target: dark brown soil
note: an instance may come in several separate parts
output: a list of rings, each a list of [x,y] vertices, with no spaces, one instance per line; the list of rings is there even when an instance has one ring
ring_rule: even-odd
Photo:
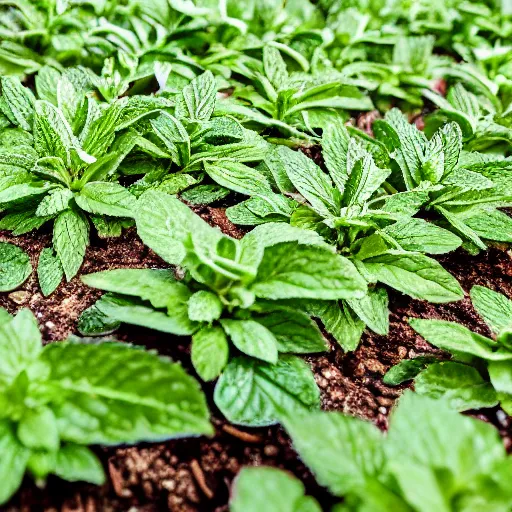
[[[97,449],[109,475],[109,482],[101,488],[83,484],[70,484],[51,477],[46,489],[40,490],[28,479],[10,504],[1,510],[10,512],[27,511],[64,512],[126,511],[217,512],[226,511],[231,481],[242,466],[266,464],[287,469],[304,480],[308,492],[316,496],[327,510],[332,503],[328,494],[317,485],[311,475],[296,456],[285,433],[278,427],[248,430],[235,428],[225,422],[212,405],[212,412],[216,433],[213,439],[199,438],[126,448]],[[366,333],[358,350],[347,355],[334,343],[325,355],[307,358],[315,373],[325,409],[342,411],[374,422],[385,430],[390,409],[404,387],[390,388],[382,383],[382,377],[388,368],[404,358],[437,351],[412,331],[407,322],[408,317],[439,318],[458,321],[482,334],[489,334],[486,327],[475,313],[468,298],[457,303],[438,305],[412,300],[397,293],[390,293],[391,327],[389,337]],[[80,313],[97,299],[99,293],[86,287],[77,278],[61,286],[50,298],[44,298],[39,291],[36,278],[32,276],[21,288],[26,294],[0,294],[0,305],[12,312],[28,306],[37,315],[45,341],[57,341],[76,331],[76,321]],[[466,291],[476,284],[485,285],[512,297],[512,255],[503,248],[494,248],[474,258],[460,251],[441,259],[445,267],[457,277]],[[138,240],[131,229],[119,239],[103,240],[93,239],[83,267],[83,273],[114,268],[163,267],[164,263]],[[188,341],[129,325],[115,334],[118,339],[149,347],[180,361],[191,371],[188,354]],[[0,240],[17,244],[30,254],[35,268],[39,251],[50,242],[50,235],[39,233],[16,238],[0,232]],[[228,221],[220,208],[201,207],[194,209],[207,220],[233,236],[241,236],[242,232]],[[479,417],[496,425],[509,448],[512,443],[512,426],[509,418],[496,408],[482,412]],[[211,397],[212,385],[207,385],[204,390]]]

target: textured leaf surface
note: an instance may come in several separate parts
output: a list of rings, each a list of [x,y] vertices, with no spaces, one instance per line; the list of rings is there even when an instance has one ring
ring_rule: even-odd
[[[13,290],[23,284],[32,272],[32,267],[29,256],[20,248],[10,243],[0,242],[0,292],[5,292]]]

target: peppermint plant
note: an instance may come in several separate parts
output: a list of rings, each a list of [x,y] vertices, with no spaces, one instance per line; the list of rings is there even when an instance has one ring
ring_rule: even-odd
[[[451,230],[463,239],[468,250],[475,251],[486,249],[487,245],[486,240],[509,242],[512,224],[510,217],[498,209],[512,203],[509,173],[505,172],[510,163],[500,158],[462,150],[462,134],[458,123],[451,122],[439,128],[429,140],[424,133],[408,123],[402,113],[394,109],[387,113],[384,120],[379,120],[374,123],[374,131],[377,139],[385,145],[393,162],[393,174],[389,181],[400,191],[409,192],[413,195],[427,194],[426,199],[420,203],[420,209],[438,214],[437,222]]]
[[[1,308],[0,349],[2,363],[0,369],[0,444],[2,452],[0,463],[0,504],[5,504],[21,485],[25,473],[29,474],[39,485],[43,485],[50,473],[69,481],[84,481],[96,484],[104,484],[105,476],[101,462],[88,446],[97,444],[110,445],[156,441],[185,436],[209,435],[213,433],[205,398],[197,382],[184,371],[180,365],[137,347],[114,342],[92,343],[76,339],[43,346],[36,319],[29,310],[23,309],[14,318]]]
[[[414,377],[415,389],[419,393],[448,400],[452,407],[461,411],[495,406],[499,403],[508,414],[512,413],[512,386],[510,385],[512,372],[512,347],[511,343],[512,321],[512,301],[504,295],[481,286],[474,286],[471,291],[471,299],[474,308],[483,319],[492,333],[492,338],[476,333],[457,323],[439,320],[411,319],[409,324],[430,343],[450,353],[453,358],[449,361],[440,361],[433,358],[422,357],[403,361],[391,369],[385,376],[385,382],[395,385]]]
[[[351,137],[342,123],[332,125],[325,130],[322,139],[323,152],[327,173],[305,155],[285,147],[276,148],[252,174],[237,171],[228,175],[233,189],[254,197],[227,210],[228,217],[236,223],[247,224],[277,220],[288,221],[294,226],[314,230],[342,254],[350,258],[371,285],[365,298],[349,299],[327,310],[314,304],[309,305],[324,321],[328,330],[334,335],[346,350],[354,350],[366,325],[379,334],[388,334],[388,296],[384,284],[412,297],[436,303],[455,301],[464,297],[459,284],[439,263],[426,254],[442,254],[458,249],[462,239],[445,229],[416,216],[429,194],[422,189],[397,194],[387,181],[391,174],[389,167],[380,167],[371,153],[356,137]],[[277,189],[286,196],[278,195]]]
[[[327,488],[334,497],[344,499],[332,509],[338,512],[388,511],[413,512],[439,510],[450,512],[477,510],[483,507],[498,512],[507,512],[512,505],[512,492],[508,483],[512,475],[511,461],[496,430],[492,425],[456,413],[443,402],[415,394],[409,391],[401,399],[391,414],[389,430],[386,435],[371,423],[336,412],[313,412],[285,417],[284,424],[301,459],[312,471],[319,484]],[[270,468],[244,468],[234,483],[230,505],[231,512],[255,512],[263,507],[270,512],[297,511],[317,512],[322,509],[313,497],[305,496],[303,484],[286,473]]]
[[[168,263],[179,266],[175,271],[167,270],[136,269],[106,271],[81,277],[85,283],[108,292],[83,317],[81,325],[98,332],[103,330],[102,318],[109,318],[107,329],[111,329],[112,321],[141,325],[179,336],[192,336],[192,364],[203,380],[213,380],[223,373],[217,385],[215,397],[217,405],[232,422],[262,424],[275,419],[277,402],[304,402],[308,406],[317,405],[318,396],[311,372],[301,360],[288,354],[321,352],[327,349],[326,341],[304,305],[304,301],[326,302],[338,299],[361,298],[365,295],[366,283],[349,260],[339,255],[315,233],[281,224],[265,225],[263,229],[256,229],[241,240],[234,239],[211,227],[176,198],[158,191],[148,191],[140,198],[136,215],[137,229],[142,240]],[[263,391],[245,394],[239,387],[267,385],[270,379],[276,388],[275,402],[270,402]],[[293,385],[282,382],[294,378],[298,379]],[[260,400],[264,405],[263,410],[255,410]],[[243,395],[233,402],[233,393]],[[280,392],[279,385],[289,389]]]
[[[16,78],[4,77],[0,79],[1,86],[0,107],[6,127],[0,133],[0,207],[4,213],[0,227],[20,235],[39,228],[49,222],[53,223],[53,253],[50,249],[41,256],[40,275],[48,275],[54,285],[42,284],[45,294],[51,293],[64,273],[68,280],[74,277],[82,264],[88,244],[91,223],[96,229],[100,237],[118,236],[124,226],[130,226],[137,198],[118,182],[120,164],[134,148],[156,158],[168,155],[130,127],[143,116],[154,111],[153,102],[124,98],[109,105],[100,104],[88,94],[90,85],[84,72],[77,70],[62,74],[48,68],[38,75],[37,88],[40,99],[36,99],[30,89],[23,87]]]

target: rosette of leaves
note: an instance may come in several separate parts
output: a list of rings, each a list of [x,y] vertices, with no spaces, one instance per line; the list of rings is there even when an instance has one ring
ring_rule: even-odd
[[[366,284],[350,261],[339,255],[316,234],[283,224],[265,225],[263,229],[256,229],[241,240],[230,238],[209,225],[176,198],[160,192],[148,191],[140,198],[136,216],[138,232],[143,241],[166,261],[178,267],[178,280],[170,270],[135,269],[106,271],[81,277],[86,284],[108,291],[85,315],[80,324],[94,326],[94,319],[101,321],[102,315],[111,320],[145,326],[175,335],[192,335],[192,362],[199,375],[205,380],[215,379],[222,373],[215,392],[216,404],[231,422],[255,425],[270,424],[282,408],[313,407],[318,406],[318,392],[311,372],[302,360],[289,354],[318,352],[326,350],[326,343],[318,327],[301,305],[302,300],[328,301],[340,298],[360,298],[365,294]],[[230,359],[229,353],[243,354]],[[267,394],[270,389],[273,396],[271,400]]]
[[[37,321],[28,309],[21,310],[14,318],[1,308],[0,349],[2,364],[0,370],[0,444],[2,455],[0,462],[0,504],[5,504],[20,486],[26,471],[41,485],[51,473],[69,481],[85,481],[101,485],[105,478],[102,464],[87,445],[99,444],[110,445],[156,441],[185,436],[209,435],[213,433],[205,398],[197,382],[184,371],[180,365],[136,347],[115,342],[93,343],[70,341],[49,344],[43,347]]]
[[[350,258],[372,286],[365,298],[343,300],[340,307],[334,306],[325,311],[324,305],[317,309],[315,303],[310,303],[311,312],[321,317],[329,330],[346,350],[354,350],[366,325],[379,334],[388,334],[388,295],[382,283],[414,298],[439,303],[460,300],[464,294],[455,279],[427,254],[442,254],[455,250],[461,243],[460,238],[449,231],[415,216],[428,197],[428,193],[422,190],[399,194],[387,193],[390,188],[386,181],[391,172],[389,168],[378,167],[371,153],[350,135],[340,122],[325,129],[322,140],[323,153],[328,174],[303,154],[284,147],[276,148],[264,161],[265,167],[258,168],[264,174],[256,181],[261,185],[259,190],[242,189],[247,183],[246,174],[239,172],[230,180],[238,185],[237,191],[255,196],[227,210],[228,217],[235,223],[247,224],[266,222],[272,220],[288,221],[294,226],[314,230]],[[288,195],[284,197],[272,191],[272,187]]]
[[[39,100],[14,77],[1,77],[0,109],[8,126],[0,132],[0,207],[5,214],[0,221],[0,229],[10,230],[17,236],[39,228],[47,222],[53,222],[53,246],[55,254],[49,250],[41,260],[45,266],[38,275],[47,277],[41,284],[46,295],[58,286],[63,272],[68,280],[75,276],[81,266],[89,240],[90,222],[94,225],[100,237],[119,236],[123,226],[131,225],[136,197],[118,183],[119,166],[135,147],[148,157],[168,157],[165,153],[130,127],[143,116],[155,111],[154,99],[125,98],[107,105],[100,104],[86,93],[89,87],[86,74],[78,71],[61,74],[48,68],[36,78]],[[163,103],[157,102],[158,110]]]
[[[461,411],[495,406],[499,403],[508,414],[512,413],[512,343],[512,301],[503,295],[481,286],[474,286],[471,291],[471,298],[473,306],[488,326],[492,334],[492,338],[476,333],[457,323],[439,320],[411,319],[409,324],[430,343],[452,354],[451,361],[439,361],[432,357],[422,357],[403,361],[391,369],[384,378],[385,382],[395,385],[409,379],[414,378],[416,392],[447,399],[451,406]]]
[[[445,98],[441,95],[430,92],[424,92],[425,96],[436,104],[439,108],[425,118],[425,134],[431,134],[448,121],[453,121],[458,123],[461,129],[465,151],[487,151],[491,149],[495,153],[508,154],[512,132],[510,124],[509,114],[503,112],[498,99],[492,102],[487,98],[470,92],[460,83],[450,88]]]
[[[156,118],[150,120],[150,133],[153,141],[167,156],[171,166],[160,165],[133,184],[130,190],[137,196],[150,188],[172,194],[181,193],[182,197],[190,203],[206,204],[226,197],[230,191],[229,174],[217,176],[215,169],[217,165],[246,169],[250,173],[252,169],[242,164],[259,162],[263,159],[270,145],[255,132],[244,128],[237,120],[229,116],[215,116],[217,88],[216,80],[211,72],[208,71],[196,77],[173,97],[175,104],[174,114],[162,110]],[[205,172],[213,178],[214,183],[201,184],[205,176]],[[134,166],[134,171],[140,173],[138,166]],[[215,168],[210,172],[209,167]]]
[[[478,153],[462,151],[462,134],[458,123],[451,122],[438,129],[429,141],[425,134],[409,123],[398,110],[394,109],[386,114],[385,120],[377,120],[374,124],[374,131],[377,138],[387,149],[393,162],[393,173],[389,180],[400,192],[408,192],[410,196],[418,198],[418,207],[425,211],[430,211],[439,214],[438,223],[454,232],[464,240],[466,248],[473,252],[487,248],[486,241],[511,242],[512,222],[510,217],[498,209],[512,204],[512,196],[510,192],[511,176],[507,169],[511,163],[499,157],[488,157]],[[422,202],[419,198],[423,194],[427,194]]]
[[[218,112],[235,116],[243,123],[251,123],[265,127],[272,127],[287,135],[303,138],[316,135],[314,129],[323,127],[340,116],[348,117],[346,111],[366,111],[374,109],[369,97],[347,78],[333,70],[313,74],[309,73],[310,63],[301,53],[282,43],[270,42],[263,47],[262,62],[253,59],[240,71],[246,74],[246,80],[236,87],[232,97],[219,102]],[[286,55],[299,70],[290,72],[282,54]]]
[[[388,433],[384,434],[374,424],[336,412],[314,412],[285,417],[284,424],[301,459],[312,471],[319,484],[327,488],[333,496],[343,498],[343,502],[333,508],[337,512],[388,512],[393,509],[402,512],[429,512],[435,510],[446,512],[457,512],[486,509],[498,512],[507,512],[512,505],[512,493],[509,483],[512,473],[511,461],[495,428],[490,424],[458,414],[441,401],[431,399],[408,391],[401,399],[391,415]],[[230,503],[232,512],[256,512],[264,507],[270,512],[321,511],[320,507],[314,498],[305,495],[302,483],[287,473],[271,468],[244,468],[235,481]]]

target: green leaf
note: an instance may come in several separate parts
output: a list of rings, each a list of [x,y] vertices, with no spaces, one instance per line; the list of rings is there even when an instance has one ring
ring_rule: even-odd
[[[382,335],[387,335],[389,331],[389,324],[388,295],[385,289],[381,287],[377,287],[369,290],[363,298],[357,299],[347,299],[347,303],[360,319],[364,321],[366,325],[376,333]]]
[[[230,511],[235,512],[257,512],[263,510],[270,512],[321,512],[321,508],[315,499],[304,495],[305,490],[302,482],[290,474],[272,467],[253,467],[242,469],[235,480],[230,501]]]
[[[263,258],[258,269],[258,273],[255,281],[250,289],[259,297],[272,299],[295,298],[307,298],[327,300],[342,298],[362,297],[365,293],[366,283],[349,260],[320,247],[300,245],[293,242],[288,242],[265,248]]]
[[[265,74],[268,79],[277,92],[277,90],[286,88],[288,80],[288,73],[286,64],[278,49],[269,45],[265,45],[263,48],[263,65]]]
[[[90,213],[118,217],[133,217],[136,206],[136,198],[125,188],[118,183],[98,182],[88,182],[81,190],[79,194],[74,197],[79,207]]]
[[[304,361],[294,356],[282,356],[275,365],[263,362],[253,358],[237,357],[230,362],[217,383],[214,396],[215,403],[227,419],[232,423],[250,426],[264,426],[274,424],[286,411],[289,415],[307,409],[318,408],[320,404],[320,395],[311,371]]]
[[[430,356],[420,356],[413,359],[403,360],[388,370],[383,379],[384,383],[389,386],[396,386],[414,378],[431,363],[437,362],[437,358]]]
[[[238,162],[226,160],[220,160],[211,164],[205,163],[205,171],[216,183],[233,191],[252,196],[273,194],[273,192],[264,175],[252,168]]]
[[[2,454],[0,461],[0,505],[5,504],[21,485],[28,461],[31,452],[23,446],[17,438],[10,423],[3,419],[0,423],[0,451]]]
[[[57,458],[54,473],[62,479],[73,482],[78,481],[83,481],[102,486],[105,482],[105,474],[101,462],[91,450],[86,447],[72,444],[68,444],[60,449],[57,454]]]
[[[482,286],[474,286],[471,290],[470,295],[473,306],[495,334],[507,328],[512,327],[512,301],[504,295]]]
[[[390,169],[382,169],[376,166],[372,156],[369,154],[356,162],[347,181],[343,198],[344,202],[347,206],[360,205],[364,204],[378,189],[390,174]]]
[[[16,125],[27,131],[31,131],[32,127],[34,111],[34,105],[35,99],[33,94],[29,88],[23,87],[18,78],[11,76],[2,76],[0,80],[1,92],[2,96],[5,101],[5,105],[4,114]]]
[[[343,349],[348,352],[355,350],[358,346],[366,324],[358,318],[346,304],[341,303],[341,305],[336,302],[323,302],[318,301],[314,306],[310,313],[321,320],[326,331],[332,335]]]
[[[349,177],[349,173],[347,169],[347,156],[349,145],[350,137],[346,128],[342,122],[330,123],[324,130],[322,136],[322,151],[329,174],[340,191],[343,191],[346,183]]]
[[[214,327],[204,327],[195,334],[192,339],[191,352],[192,363],[199,376],[205,381],[209,381],[213,380],[219,376],[227,364],[229,356],[229,346],[226,335],[221,327],[216,326]]]
[[[77,274],[82,264],[89,241],[89,224],[84,214],[70,209],[60,213],[56,219],[54,224],[53,235],[53,244],[67,279],[69,281]]]
[[[178,119],[184,118],[190,121],[204,121],[210,119],[215,107],[217,89],[215,79],[213,75],[210,71],[206,72],[193,79],[190,84],[184,87],[181,93],[176,99],[176,110],[175,114]]]
[[[29,256],[20,248],[12,244],[4,242],[0,242],[0,292],[7,292],[15,289],[25,282],[32,272],[32,267]]]
[[[121,322],[146,327],[168,333],[178,335],[188,335],[193,333],[198,327],[197,323],[191,321],[188,316],[187,300],[190,296],[188,290],[185,291],[175,288],[175,295],[176,301],[169,300],[169,308],[167,312],[156,310],[145,302],[127,296],[105,295],[95,304],[99,311],[111,319]]]
[[[294,446],[301,458],[313,472],[320,485],[326,486],[333,495],[342,496],[349,492],[364,488],[368,481],[377,477],[382,471],[384,464],[384,456],[382,446],[383,437],[377,426],[354,417],[345,416],[336,412],[311,412],[302,414],[291,411],[285,414],[283,420],[284,425],[292,440]]]
[[[496,393],[490,383],[485,381],[475,368],[456,362],[440,362],[427,366],[415,379],[415,391],[437,399],[441,398],[447,400],[453,408],[459,411],[491,407],[497,405]]]
[[[512,242],[512,218],[507,214],[496,209],[491,208],[480,210],[465,220],[465,224],[480,237],[490,240],[505,242]]]
[[[459,324],[451,322],[439,320],[411,319],[410,324],[418,333],[435,346],[456,354],[467,354],[491,361],[508,360],[512,360],[512,353],[508,351],[494,350],[497,346],[497,343],[489,338],[480,335],[471,331],[465,327]]]
[[[172,161],[181,167],[186,166],[190,159],[190,138],[182,123],[172,115],[166,112],[161,112],[157,118],[150,121],[153,129],[155,133],[164,144],[171,156]]]
[[[120,327],[121,323],[114,319],[110,318],[101,312],[95,304],[82,312],[78,320],[77,328],[79,333],[84,336],[104,336],[110,334]]]
[[[222,313],[223,307],[222,303],[216,294],[203,290],[194,293],[190,298],[188,302],[188,316],[192,321],[205,322],[211,323],[215,320],[219,319]]]
[[[42,407],[38,409],[28,409],[21,418],[18,424],[17,433],[18,438],[27,448],[44,450],[49,451],[55,451],[59,449],[60,443],[57,421],[55,416],[50,408],[46,407]]]
[[[39,282],[43,295],[46,297],[52,294],[57,288],[61,282],[64,274],[61,263],[58,257],[54,254],[54,250],[51,248],[45,248],[40,252],[37,271]]]
[[[39,356],[42,348],[42,340],[37,321],[31,311],[27,309],[22,309],[15,317],[3,322],[0,328],[0,383],[8,385]]]
[[[288,353],[308,353],[323,352],[327,350],[328,346],[318,326],[304,313],[290,309],[281,309],[257,318],[257,322],[267,328],[273,335],[277,342],[277,347],[279,352]]]
[[[218,185],[199,185],[195,187],[184,191],[180,196],[185,201],[194,205],[206,205],[225,198],[230,194],[230,190]]]
[[[42,354],[42,361],[49,365],[50,373],[47,384],[60,396],[53,406],[62,440],[83,444],[116,444],[169,439],[177,436],[211,434],[213,430],[208,420],[208,412],[205,398],[196,381],[185,373],[181,366],[154,354],[123,344],[116,343],[88,344],[63,343],[46,345]]]
[[[278,350],[277,341],[271,331],[255,320],[237,320],[223,319],[220,323],[235,346],[242,352],[247,355],[272,363],[276,363],[278,358]]]
[[[49,191],[39,204],[36,211],[36,215],[42,217],[53,216],[65,210],[70,208],[70,203],[73,198],[73,194],[68,188],[58,188]]]
[[[404,251],[415,251],[430,254],[443,254],[454,251],[461,245],[462,241],[459,237],[447,230],[439,227],[422,219],[414,218],[407,218],[384,228],[383,232],[392,237]]]
[[[374,279],[414,298],[425,300],[436,303],[442,303],[460,300],[463,296],[463,291],[456,279],[450,274],[436,261],[422,254],[416,253],[405,253],[398,251],[388,251],[390,253],[364,260],[365,267]]]
[[[173,264],[180,264],[185,255],[184,242],[188,240],[191,233],[196,234],[206,248],[215,247],[222,234],[217,230],[211,227],[184,204],[175,198],[163,193],[149,190],[139,198],[135,217],[136,221],[138,234],[144,243],[152,249],[167,262]]]
[[[285,166],[288,177],[296,188],[309,202],[314,210],[325,217],[330,217],[339,213],[339,202],[330,177],[325,173],[310,159],[300,152],[293,151],[285,147],[279,147],[280,155]]]

